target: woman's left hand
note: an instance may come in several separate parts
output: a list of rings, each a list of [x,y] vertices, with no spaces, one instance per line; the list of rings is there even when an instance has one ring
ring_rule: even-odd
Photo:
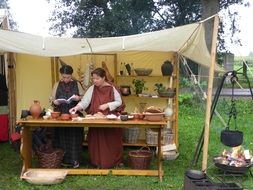
[[[75,101],[79,101],[80,100],[80,96],[76,95],[75,94],[73,98]]]
[[[105,104],[103,104],[99,106],[99,110],[105,111],[103,110],[105,110],[109,107],[107,103]]]

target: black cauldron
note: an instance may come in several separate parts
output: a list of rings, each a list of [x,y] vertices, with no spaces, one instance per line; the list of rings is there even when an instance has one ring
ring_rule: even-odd
[[[227,128],[221,132],[220,139],[223,144],[230,147],[235,147],[241,145],[243,142],[243,132],[236,130],[229,130],[229,128]]]

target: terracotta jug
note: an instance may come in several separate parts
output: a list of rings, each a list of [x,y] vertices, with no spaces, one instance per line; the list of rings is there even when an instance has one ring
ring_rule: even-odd
[[[32,116],[34,119],[38,119],[39,118],[42,111],[42,109],[40,105],[40,102],[38,100],[34,100],[33,104],[30,106],[30,112]]]

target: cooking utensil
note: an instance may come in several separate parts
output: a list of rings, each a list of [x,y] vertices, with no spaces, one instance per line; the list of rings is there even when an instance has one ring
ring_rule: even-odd
[[[188,170],[185,172],[186,173],[184,174],[190,178],[195,179],[202,179],[206,177],[206,174],[204,172],[197,170]]]
[[[224,129],[226,130],[221,131],[220,139],[223,144],[230,147],[235,147],[241,145],[243,142],[243,132],[242,132],[238,130],[229,130],[229,128]]]

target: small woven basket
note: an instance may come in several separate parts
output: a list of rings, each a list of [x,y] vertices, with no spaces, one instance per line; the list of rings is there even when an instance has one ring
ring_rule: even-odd
[[[129,166],[133,169],[147,169],[149,168],[152,156],[152,152],[150,150],[147,146],[148,150],[144,150],[142,149],[146,147],[142,147],[141,149],[137,150],[129,151],[128,155],[129,157]]]
[[[179,153],[177,151],[173,150],[171,151],[166,151],[162,152],[162,156],[163,160],[175,160],[179,155]]]
[[[45,151],[41,150],[37,150],[36,155],[37,153],[39,164],[39,166],[42,168],[59,168],[62,161],[63,160],[64,152],[62,149],[50,149],[52,150],[47,150]]]
[[[140,132],[140,128],[124,128],[123,135],[123,141],[126,143],[133,144],[137,142],[139,137]]]
[[[158,139],[158,132],[152,129],[146,129],[145,133],[146,135],[146,143],[149,145],[157,145]],[[168,144],[172,144],[174,139],[174,135],[170,130],[166,129],[164,129],[163,131],[162,129],[161,138],[161,144],[163,145]]]

